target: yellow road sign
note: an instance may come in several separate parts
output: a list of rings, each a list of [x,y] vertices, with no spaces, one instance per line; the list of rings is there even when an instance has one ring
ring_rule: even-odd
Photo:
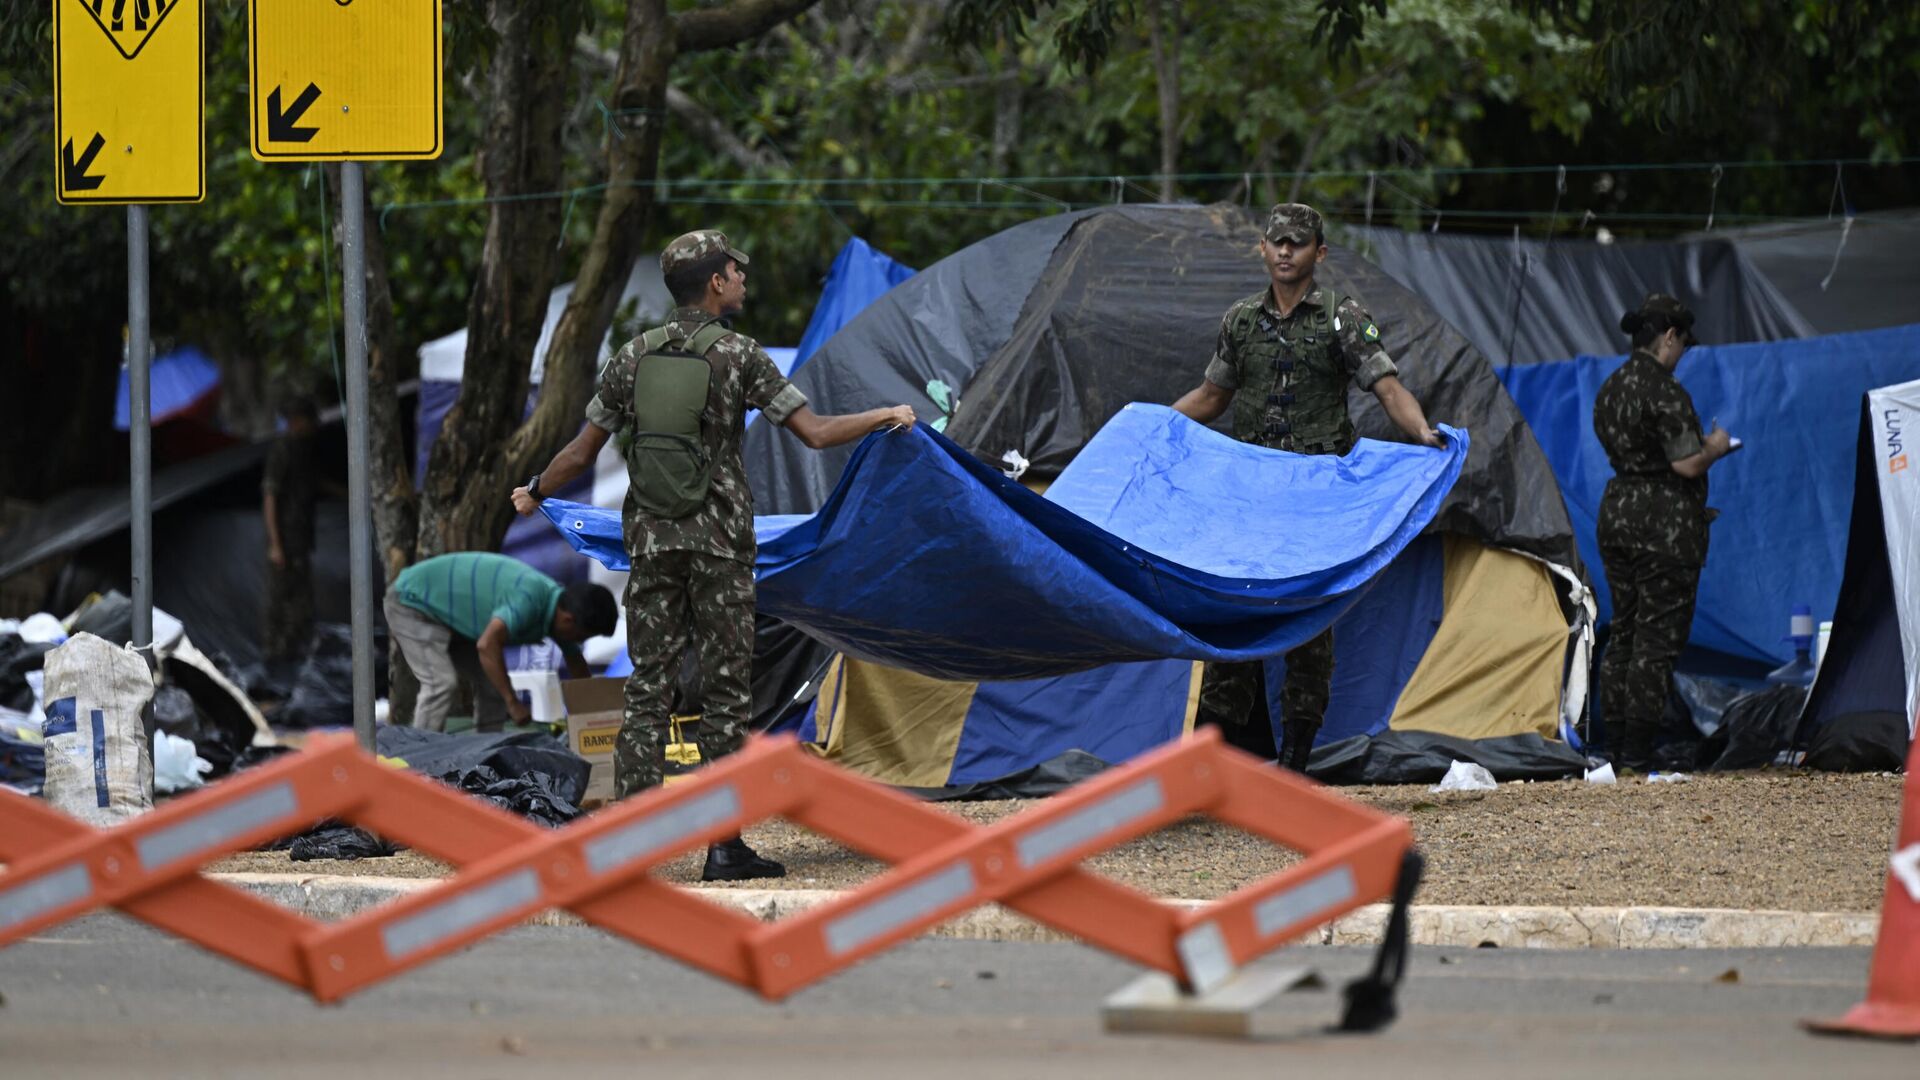
[[[261,161],[415,160],[438,158],[442,149],[442,25],[440,0],[249,0],[250,92],[253,155]]]
[[[53,0],[56,200],[64,204],[198,202],[205,197],[202,0]]]

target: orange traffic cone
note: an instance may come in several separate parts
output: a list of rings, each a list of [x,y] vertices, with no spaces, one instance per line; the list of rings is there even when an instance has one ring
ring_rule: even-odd
[[[1867,999],[1837,1020],[1807,1021],[1806,1026],[1814,1032],[1905,1039],[1920,1039],[1920,737],[1910,744],[1903,811],[1882,907],[1882,918],[1870,974]]]

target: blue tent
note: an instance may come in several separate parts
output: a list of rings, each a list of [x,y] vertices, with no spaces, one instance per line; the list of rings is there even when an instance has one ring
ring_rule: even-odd
[[[1741,452],[1715,467],[1710,474],[1710,504],[1722,512],[1714,525],[1692,633],[1692,645],[1737,657],[1776,663],[1791,659],[1791,647],[1782,640],[1793,605],[1810,604],[1817,620],[1831,618],[1840,585],[1854,482],[1854,438],[1862,395],[1871,388],[1920,378],[1920,324],[1889,329],[1776,342],[1695,348],[1682,361],[1676,374],[1692,395],[1703,423],[1718,422],[1747,443]],[[1592,406],[1599,387],[1625,358],[1582,356],[1571,360],[1502,369],[1501,377],[1545,450],[1566,502],[1586,568],[1598,587],[1605,581],[1595,539],[1597,510],[1611,470],[1592,432]],[[1601,621],[1611,618],[1607,591],[1600,587]]]
[[[893,287],[913,276],[915,271],[872,247],[858,236],[849,239],[837,255],[830,269],[820,297],[798,347],[791,368],[798,369],[830,338],[870,304]]]

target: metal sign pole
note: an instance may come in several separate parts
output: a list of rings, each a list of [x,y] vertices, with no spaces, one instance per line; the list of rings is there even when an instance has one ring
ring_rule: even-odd
[[[127,207],[129,339],[128,345],[131,529],[132,645],[143,649],[152,643],[152,554],[150,386],[149,231],[147,208],[141,204]]]
[[[372,584],[370,558],[373,550],[369,494],[368,372],[365,300],[365,222],[362,166],[349,160],[341,165],[343,248],[343,290],[346,349],[345,394],[348,470],[350,597],[352,639],[354,729],[362,747],[374,749],[374,661],[372,649]]]

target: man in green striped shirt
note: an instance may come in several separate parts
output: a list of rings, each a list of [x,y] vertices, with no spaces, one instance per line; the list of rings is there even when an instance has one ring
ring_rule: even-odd
[[[428,730],[441,731],[462,675],[475,685],[476,727],[482,731],[500,731],[506,719],[526,722],[531,714],[512,689],[504,659],[504,646],[535,644],[550,638],[562,647],[574,678],[589,674],[577,645],[589,637],[611,635],[617,624],[617,608],[611,592],[598,584],[580,583],[564,587],[526,564],[504,555],[482,552],[456,552],[427,559],[402,571],[386,594],[384,608],[389,629],[421,686],[412,723]]]

